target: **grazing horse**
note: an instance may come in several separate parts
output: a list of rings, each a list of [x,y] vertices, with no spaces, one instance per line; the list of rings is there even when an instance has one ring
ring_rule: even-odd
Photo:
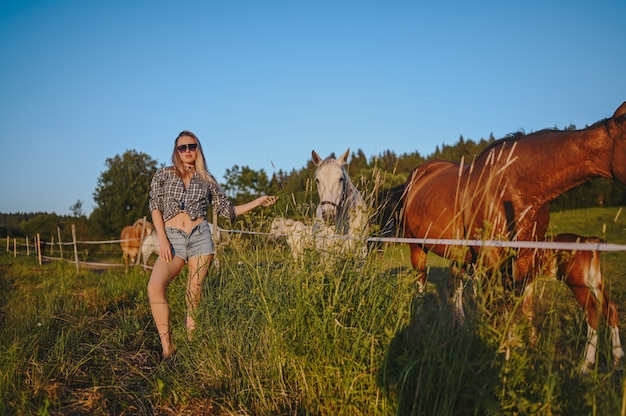
[[[430,161],[416,167],[407,179],[403,201],[403,217],[404,235],[408,238],[459,239],[478,240],[490,239],[539,241],[544,238],[549,222],[549,203],[558,196],[575,187],[596,177],[612,178],[626,185],[626,101],[615,112],[613,116],[584,129],[571,131],[543,130],[528,135],[518,134],[495,142],[478,155],[471,164],[441,161]],[[533,269],[534,253],[529,247],[515,251],[500,247],[486,247],[476,246],[454,247],[444,244],[409,243],[412,266],[418,271],[420,284],[425,284],[425,265],[428,250],[454,261],[460,268],[454,269],[456,316],[461,323],[465,319],[461,302],[462,272],[467,266],[480,264],[495,272],[510,266],[514,282],[523,283]]]
[[[274,241],[279,239],[284,236],[296,262],[301,263],[304,259],[304,253],[307,248],[313,248],[314,244],[311,227],[307,226],[303,222],[281,217],[277,217],[272,221],[269,235],[269,239]]]
[[[150,222],[146,220],[145,223],[143,218],[136,221],[133,225],[124,227],[121,233],[121,238],[120,245],[122,249],[124,263],[127,268],[130,263],[134,263],[136,258],[139,253],[140,245],[143,239],[145,239],[151,233],[154,228]]]
[[[159,242],[157,233],[154,228],[151,233],[143,240],[141,247],[141,252],[143,263],[144,268],[147,266],[148,260],[151,254],[154,253],[158,256],[160,253],[159,246]]]
[[[314,221],[313,230],[315,248],[319,251],[323,261],[326,261],[331,253],[343,254],[354,253],[361,262],[365,260],[367,253],[365,240],[369,232],[368,208],[362,196],[352,182],[343,166],[347,160],[350,150],[348,149],[340,158],[329,157],[323,160],[316,152],[312,150],[312,159],[317,168],[315,172],[315,178],[320,202],[316,209],[316,216]]]
[[[609,326],[612,345],[613,365],[618,366],[624,358],[624,351],[621,345],[618,325],[619,321],[616,306],[609,296],[604,287],[600,264],[600,254],[598,250],[578,250],[551,249],[537,251],[537,269],[542,275],[563,281],[570,288],[576,299],[585,312],[587,324],[587,338],[584,361],[581,367],[581,372],[585,374],[591,370],[595,363],[596,348],[598,339],[597,329],[600,312],[604,316]],[[522,310],[532,324],[534,314],[533,305],[536,279],[525,286],[522,306]],[[547,240],[555,242],[599,244],[603,241],[596,237],[585,237],[570,233],[566,233]],[[532,340],[536,337],[532,327]]]

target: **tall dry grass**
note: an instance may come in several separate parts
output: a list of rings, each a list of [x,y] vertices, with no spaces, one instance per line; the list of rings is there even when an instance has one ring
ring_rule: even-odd
[[[373,253],[361,269],[349,257],[328,269],[320,266],[315,252],[308,252],[303,266],[297,268],[285,246],[267,244],[263,235],[233,234],[220,252],[220,268],[211,270],[199,311],[199,328],[193,340],[188,342],[184,328],[185,274],[174,280],[168,294],[171,302],[173,338],[179,349],[172,360],[162,361],[145,291],[147,276],[139,267],[125,272],[76,271],[73,265],[60,263],[38,266],[33,258],[0,256],[0,414],[60,414],[359,415],[432,415],[571,414],[612,415],[621,413],[625,379],[622,371],[613,369],[607,327],[601,326],[597,366],[588,377],[579,373],[585,339],[584,316],[568,289],[559,282],[541,281],[543,296],[538,306],[538,341],[533,347],[529,343],[529,330],[519,311],[518,301],[492,285],[481,286],[475,299],[467,289],[468,312],[465,327],[455,328],[445,291],[448,272],[442,259],[432,258],[426,293],[419,297],[406,246],[392,245],[380,253]],[[624,218],[616,217],[616,209],[602,209],[573,213],[554,214],[552,230],[596,234],[614,243],[626,243]],[[603,269],[612,296],[619,306],[622,320],[626,294],[625,253],[603,253]],[[266,231],[269,225],[261,222],[251,230]]]

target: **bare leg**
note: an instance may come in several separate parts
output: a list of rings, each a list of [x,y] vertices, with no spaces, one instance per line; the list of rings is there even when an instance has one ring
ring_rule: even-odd
[[[191,340],[193,331],[196,329],[196,323],[195,319],[196,315],[196,309],[199,303],[201,297],[202,285],[214,256],[212,255],[207,255],[205,256],[199,256],[190,258],[188,264],[188,273],[189,273],[187,285],[186,299],[187,307],[186,326],[189,340],[190,338]]]
[[[181,270],[185,263],[183,259],[175,256],[168,264],[159,257],[156,261],[147,286],[148,294],[152,313],[161,342],[164,357],[169,357],[172,352],[172,347],[169,326],[169,306],[166,295],[166,292],[170,282]]]

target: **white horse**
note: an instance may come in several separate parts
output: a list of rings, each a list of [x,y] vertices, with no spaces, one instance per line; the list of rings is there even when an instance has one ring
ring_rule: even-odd
[[[151,233],[143,240],[141,248],[141,252],[143,263],[144,269],[147,265],[148,259],[153,252],[158,256],[160,254],[158,236],[154,228]]]
[[[314,244],[311,227],[307,226],[303,222],[281,217],[277,217],[272,221],[269,236],[270,240],[277,240],[282,237],[285,237],[288,245],[296,262],[302,262],[304,259],[304,251],[308,248],[313,248]]]
[[[145,269],[147,266],[148,260],[152,253],[154,253],[158,256],[160,253],[158,236],[156,230],[152,228],[152,232],[146,237],[144,239],[141,246],[141,254],[143,261],[143,265]],[[213,233],[214,228],[212,223],[208,223],[211,233],[214,244],[216,246],[216,241],[220,241],[220,230],[218,226],[217,235]],[[217,268],[219,265],[216,254],[214,257],[214,263]]]
[[[330,157],[322,160],[316,152],[312,150],[312,159],[317,168],[315,172],[315,178],[320,202],[317,208],[313,228],[315,247],[320,253],[322,260],[326,261],[331,254],[347,254],[352,253],[363,263],[367,254],[365,240],[368,236],[369,230],[368,208],[362,196],[352,182],[343,166],[347,160],[350,150],[348,149],[342,156],[337,159]]]

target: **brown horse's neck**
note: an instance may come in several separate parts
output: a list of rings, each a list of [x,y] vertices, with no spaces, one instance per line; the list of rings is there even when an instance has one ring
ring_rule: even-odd
[[[605,120],[583,130],[569,131],[543,130],[514,140],[503,141],[500,145],[491,147],[489,152],[495,161],[490,163],[486,158],[490,155],[482,154],[476,161],[477,167],[482,162],[489,169],[503,167],[509,160],[510,166],[502,170],[505,180],[512,185],[513,189],[521,189],[532,188],[532,203],[542,206],[567,191],[596,177],[612,178],[613,139],[609,136]],[[507,175],[511,170],[516,172],[512,175]]]

